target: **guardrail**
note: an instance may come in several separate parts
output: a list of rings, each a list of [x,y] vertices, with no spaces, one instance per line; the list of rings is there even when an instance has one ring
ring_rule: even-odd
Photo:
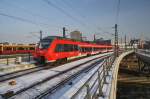
[[[81,99],[79,98],[86,99],[84,98],[89,99],[91,99],[101,97],[103,97],[107,94],[104,94],[104,91],[105,87],[104,89],[105,84],[108,84],[108,79],[107,77],[111,75],[109,75],[112,67],[112,63],[114,62],[114,57],[113,55],[108,57],[106,58],[108,59],[104,59],[104,60],[100,66],[93,72],[89,75],[91,76],[86,75],[89,77],[85,77],[84,81],[82,81],[82,85],[79,84],[78,87],[81,87],[77,89],[76,87],[76,91],[76,93],[75,91],[75,90],[73,91],[74,93],[71,92],[71,95],[69,92],[65,94],[62,98],[63,99]]]
[[[89,73],[78,82],[62,96],[61,99],[99,99],[97,98],[104,99],[116,99],[117,81],[117,77],[118,73],[119,65],[121,61],[125,56],[133,53],[135,51],[131,50],[133,51],[128,51],[123,53],[118,57],[115,60],[113,55],[112,55],[108,57],[98,66],[100,67],[95,68]]]

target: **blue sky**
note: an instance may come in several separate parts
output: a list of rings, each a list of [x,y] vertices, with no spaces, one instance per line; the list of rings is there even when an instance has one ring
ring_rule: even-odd
[[[67,29],[67,35],[74,30],[78,30],[82,32],[84,36],[86,36],[89,40],[93,40],[93,35],[98,33],[100,34],[95,37],[99,38],[101,37],[112,40],[113,36],[104,32],[114,33],[114,29],[112,28],[116,22],[116,18],[117,4],[118,0],[49,0],[53,5],[48,4],[42,0],[0,0],[0,14],[5,14],[21,18],[31,22],[22,21],[10,18],[11,17],[2,16],[0,15],[0,42],[9,41],[7,42],[26,43],[38,42],[38,31],[42,30],[44,36],[51,35],[55,35],[62,36],[62,28],[64,25]],[[150,39],[150,0],[121,0],[119,17],[118,26],[119,34],[120,38],[127,34],[128,39],[135,38],[143,38]]]

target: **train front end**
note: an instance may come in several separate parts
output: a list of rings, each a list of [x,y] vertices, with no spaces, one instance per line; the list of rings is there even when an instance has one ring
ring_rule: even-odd
[[[41,64],[45,64],[48,59],[47,57],[49,53],[51,44],[53,40],[53,39],[49,37],[44,37],[46,38],[41,39],[39,42],[35,52],[33,55],[34,60],[38,63]]]

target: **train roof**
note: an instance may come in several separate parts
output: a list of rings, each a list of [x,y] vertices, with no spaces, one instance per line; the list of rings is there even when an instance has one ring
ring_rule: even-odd
[[[97,44],[95,42],[91,41],[85,41],[77,40],[69,38],[65,38],[60,36],[48,36],[43,38],[44,39],[55,39],[55,38],[63,40],[69,40],[79,42],[87,44],[87,43],[92,44]]]
[[[48,36],[46,37],[42,38],[44,39],[52,39],[60,37],[58,36]]]
[[[44,39],[53,39],[57,38],[57,39],[70,40],[80,42],[91,43],[95,43],[91,41],[85,41],[77,40],[69,38],[65,38],[60,36],[48,36],[43,38]]]

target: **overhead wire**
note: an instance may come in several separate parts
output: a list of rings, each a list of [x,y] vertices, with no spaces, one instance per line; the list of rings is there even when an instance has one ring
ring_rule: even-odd
[[[9,6],[17,7],[15,8],[21,9],[25,12],[35,17],[35,16],[40,17],[44,19],[50,20],[46,17],[44,16],[42,16],[39,14],[37,14],[25,9],[26,8],[21,7],[17,5],[12,4],[7,2],[7,4],[11,5]],[[74,17],[70,14],[68,13],[64,10],[57,6],[51,2],[47,0],[44,1],[48,1],[49,4],[53,5],[53,7],[54,7],[66,14],[67,16],[72,18],[73,20],[77,21],[82,25],[84,25],[82,26],[88,25],[84,23]],[[63,4],[69,5],[69,8],[72,8],[70,9],[75,10],[71,7],[70,6],[65,0],[65,3]],[[23,19],[22,22],[24,20],[25,21],[26,20],[26,22],[29,21],[29,20],[18,17],[20,18],[18,19]],[[30,22],[30,23],[34,24],[36,23],[32,21],[31,23],[31,19]],[[11,16],[12,16],[12,15],[8,15]],[[80,17],[82,17],[81,15]],[[15,17],[16,17],[17,16],[15,16]],[[37,23],[36,24],[37,26]],[[93,26],[94,26],[94,25],[93,24]],[[87,28],[87,27],[86,26],[86,28]],[[14,16],[13,16],[13,17],[14,17]]]
[[[80,21],[80,20],[73,16],[69,13],[60,7],[56,5],[52,2],[49,0],[42,0],[45,2],[49,5],[55,8],[70,18],[75,21],[82,25],[82,26],[87,28],[88,27],[89,28],[86,23]],[[48,24],[35,22],[36,21],[29,20],[21,17],[15,16],[8,14],[4,13],[0,13],[1,17],[2,16],[8,17],[13,19],[22,21],[30,23],[36,25],[44,26],[48,26]],[[17,6],[15,7],[20,8],[31,15],[33,16],[37,15],[36,16],[45,18],[47,17],[44,17],[38,14],[32,13],[32,12],[27,10],[22,7]],[[96,28],[108,34],[111,34],[107,32],[102,30],[102,28],[94,26],[96,27]],[[68,3],[66,3],[66,0],[64,4],[68,5]],[[119,17],[119,13],[117,14]],[[72,6],[71,9],[73,10]],[[120,0],[119,0],[119,4],[120,2]],[[117,11],[118,13],[119,11],[120,10]]]
[[[40,17],[44,19],[50,20],[48,19],[48,17],[42,16],[40,14],[34,13],[32,11],[29,10],[26,10],[26,9],[20,6],[13,4],[12,3],[4,2],[7,3],[9,6],[12,6],[16,8],[23,10],[23,12],[25,12],[35,17],[36,16],[36,17]],[[70,15],[68,14],[69,17],[72,17],[73,20],[73,16]],[[82,25],[85,25],[85,24],[80,22]],[[29,22],[32,23],[32,24],[36,22]],[[59,26],[59,28],[63,28]],[[12,16],[12,15],[9,15],[9,16]],[[23,21],[23,20],[20,20]],[[76,20],[77,21],[77,19]],[[16,17],[16,16],[15,17]],[[21,18],[20,18],[21,19]],[[74,19],[75,19],[75,18]],[[26,19],[27,20],[27,19]],[[29,21],[29,20],[28,21]],[[78,20],[79,21],[79,20]],[[27,21],[26,22],[27,22]]]
[[[19,17],[7,14],[3,13],[0,12],[0,16],[3,16],[11,18],[17,20],[29,23],[36,25],[39,25],[37,23],[31,20],[26,19]]]
[[[78,13],[77,12],[72,6],[73,5],[69,5],[71,4],[64,0],[63,1],[64,4],[70,8],[75,12],[77,13],[75,14],[79,14],[77,15],[79,16],[83,19],[85,20],[87,18],[81,14]],[[87,20],[86,23],[88,25],[92,25],[94,28],[92,29],[98,29],[96,30],[100,29],[102,29],[94,24],[93,24],[89,23],[91,24],[87,23]],[[63,0],[61,0],[59,0],[61,1]],[[92,26],[90,26],[90,27],[91,27]]]
[[[116,15],[115,23],[118,24],[119,18],[120,6],[120,0],[118,0],[117,4],[117,8]],[[114,36],[114,34],[104,30],[101,28],[99,28],[100,30],[109,35]],[[113,26],[113,28],[114,28],[114,27]]]
[[[37,17],[41,17],[39,18],[45,19],[49,21],[50,21],[48,17],[44,16],[40,15],[42,14],[33,13],[32,11],[28,10],[21,6],[17,5],[13,3],[7,2],[5,2],[6,4],[15,8],[17,8],[23,10],[23,12],[25,12],[31,15],[32,16]],[[4,2],[4,1],[3,0],[3,2]]]
[[[53,28],[57,28],[57,29],[62,27],[60,26],[56,26],[48,24],[44,22],[38,22],[24,18],[12,15],[4,13],[1,13],[0,11],[1,15],[2,16],[3,16],[18,20],[24,22],[22,21],[27,22],[31,24],[38,25],[43,27],[50,28],[50,27]],[[18,9],[24,10],[21,12],[25,12],[34,17],[37,17],[48,20],[49,21],[50,21],[48,17],[40,15],[41,14],[34,13],[31,11],[26,9],[21,6],[15,5],[14,3],[6,2],[2,1],[7,4],[8,4],[8,5]]]
[[[69,13],[60,7],[59,7],[50,1],[48,0],[42,0],[47,3],[51,6],[52,6],[58,10],[66,15],[75,21],[78,21],[78,23],[82,24],[84,27],[89,29],[90,28],[92,27],[87,25],[90,25],[86,23],[84,23],[80,21],[74,17]],[[102,29],[100,30],[108,34],[109,35],[113,35],[109,33],[104,31],[102,28],[98,27],[94,24],[92,26],[96,27],[95,28],[95,29],[99,30]],[[63,3],[70,6],[65,0],[65,3]],[[72,8],[71,6],[72,10],[74,9]],[[81,15],[80,17],[82,17]],[[63,0],[63,2],[64,2],[64,1]],[[69,8],[70,8],[70,7],[69,6]]]
[[[25,22],[39,26],[43,26],[49,28],[47,27],[51,27],[49,25],[44,23],[32,21],[32,20],[27,19],[20,17],[8,14],[0,12],[0,16],[2,16],[7,17],[12,19],[17,20],[24,22]]]
[[[56,5],[49,0],[43,0],[44,2],[53,7],[59,11],[64,14],[68,17],[70,18],[84,27],[88,28],[86,27],[88,27],[87,24],[84,23],[80,21],[80,20],[73,16],[69,13],[60,7]]]
[[[83,15],[78,13],[79,11],[78,10],[73,8],[71,4],[70,6],[70,2],[69,4],[68,2],[64,0],[60,0],[61,2],[67,6],[69,7],[67,8],[69,8],[74,12],[80,16],[81,18],[85,18],[85,16],[83,16]],[[56,1],[57,0],[55,0],[55,1]]]

